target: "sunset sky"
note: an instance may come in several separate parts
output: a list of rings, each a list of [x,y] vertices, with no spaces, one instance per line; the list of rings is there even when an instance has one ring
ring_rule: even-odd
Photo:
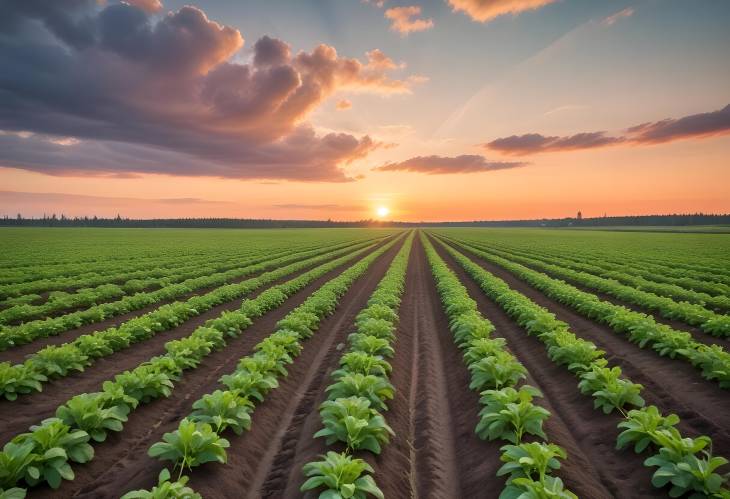
[[[513,219],[569,216],[581,209],[584,216],[686,212],[730,213],[730,1],[678,0],[161,0],[10,0],[3,3],[0,38],[0,215],[40,216],[45,213],[133,217],[225,217],[350,220],[381,217],[410,221]]]

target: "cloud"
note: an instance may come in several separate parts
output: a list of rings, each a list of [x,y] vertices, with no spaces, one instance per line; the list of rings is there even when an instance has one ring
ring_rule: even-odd
[[[515,168],[527,165],[525,162],[508,162],[490,161],[480,155],[461,155],[453,157],[448,157],[432,155],[430,156],[417,156],[401,162],[393,162],[374,168],[375,171],[404,171],[431,174],[475,173],[507,169]]]
[[[341,99],[343,100],[339,100],[336,104],[336,108],[338,111],[342,111],[350,109],[352,106],[352,102],[346,99]]]
[[[343,167],[380,146],[371,137],[337,133],[318,134],[305,120],[323,101],[341,91],[381,94],[408,93],[419,78],[393,78],[392,73],[403,68],[378,49],[367,53],[364,61],[340,56],[334,48],[325,44],[294,54],[286,42],[265,35],[254,44],[251,64],[229,62],[245,43],[239,30],[210,21],[202,10],[187,6],[158,18],[129,3],[112,3],[102,7],[94,0],[70,0],[62,3],[25,0],[11,3],[0,23],[0,97],[0,130],[34,132],[26,138],[10,133],[0,136],[0,166],[28,169],[54,175],[159,173],[163,174],[319,181],[348,181]]]
[[[360,206],[351,205],[329,204],[305,204],[291,203],[289,204],[276,204],[272,206],[277,209],[296,210],[326,210],[349,211],[359,211],[365,209]]]
[[[434,25],[433,19],[422,19],[418,18],[422,10],[420,6],[414,5],[412,6],[407,6],[391,8],[385,11],[384,16],[391,21],[390,29],[397,32],[402,36],[406,36],[411,33],[431,29]]]
[[[620,144],[648,145],[693,138],[700,138],[718,135],[730,134],[730,105],[719,110],[691,115],[676,119],[669,119],[641,124],[627,129],[622,135],[611,136],[604,132],[587,132],[566,136],[545,136],[538,133],[532,133],[499,138],[482,145],[486,148],[506,154],[519,156],[545,152],[553,152],[590,149]]]
[[[555,2],[556,0],[447,0],[454,12],[459,11],[463,12],[475,21],[484,23],[492,20],[497,17],[508,14],[516,15],[528,10],[535,10]]]
[[[386,0],[362,0],[363,3],[374,5],[374,6],[379,8],[383,8],[386,2]]]
[[[125,3],[135,6],[144,11],[150,13],[154,13],[159,12],[164,8],[160,0],[124,0]]]
[[[624,138],[607,136],[605,132],[588,132],[563,137],[555,136],[546,136],[536,133],[499,138],[484,145],[489,149],[512,155],[524,155],[545,152],[565,151],[601,147],[623,142]]]
[[[631,17],[635,12],[635,8],[629,7],[619,11],[612,15],[605,18],[601,23],[606,26],[611,26],[621,19]]]

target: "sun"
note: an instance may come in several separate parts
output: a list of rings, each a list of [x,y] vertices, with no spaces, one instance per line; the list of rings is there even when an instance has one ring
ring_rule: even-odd
[[[378,217],[381,218],[387,217],[390,213],[390,209],[384,206],[380,206],[376,208],[376,212]]]

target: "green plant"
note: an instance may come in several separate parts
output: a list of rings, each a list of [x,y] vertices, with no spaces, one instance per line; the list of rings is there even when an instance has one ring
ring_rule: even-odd
[[[521,379],[526,377],[526,368],[521,364],[509,353],[505,351],[501,351],[490,357],[487,357],[475,362],[468,366],[472,379],[469,387],[479,391],[490,388],[498,389],[504,386],[510,386],[514,385]]]
[[[108,430],[117,432],[123,430],[123,423],[127,421],[128,406],[124,405],[105,407],[105,393],[96,393],[82,394],[75,396],[56,410],[56,417],[71,427],[86,431],[94,441],[103,442],[106,438]]]
[[[560,478],[547,475],[542,481],[529,478],[517,478],[513,480],[508,484],[500,495],[498,499],[578,499],[578,496],[566,489]]]
[[[656,406],[648,406],[640,409],[636,409],[629,411],[627,418],[618,424],[618,428],[623,428],[617,439],[617,449],[623,449],[628,445],[633,444],[635,453],[641,453],[654,441],[656,432],[660,430],[668,430],[676,426],[679,421],[679,417],[673,413],[668,416],[662,416]]]
[[[532,403],[533,398],[542,396],[539,390],[529,385],[523,385],[519,390],[509,387],[498,390],[488,390],[483,392],[480,401],[484,406],[480,413],[480,421],[475,429],[479,438],[492,440],[499,439],[508,440],[514,444],[521,443],[524,434],[530,434],[547,439],[542,427],[543,423],[550,415],[547,410]]]
[[[338,380],[326,388],[326,391],[330,400],[355,396],[368,399],[373,407],[379,410],[383,410],[387,409],[385,401],[394,398],[394,389],[391,383],[386,379],[380,376],[372,375],[365,375],[361,373],[354,373],[341,375]]]
[[[88,443],[90,437],[84,430],[73,430],[57,418],[50,418],[45,420],[39,425],[31,426],[30,432],[21,434],[15,437],[11,442],[21,446],[32,443],[34,459],[32,463],[25,468],[25,481],[32,486],[45,481],[54,489],[59,487],[63,479],[73,480],[74,474],[68,462],[85,463],[92,459],[94,454],[93,449]]]
[[[318,496],[322,499],[365,499],[369,494],[379,499],[384,499],[384,495],[374,482],[372,476],[364,473],[373,473],[373,468],[363,460],[354,458],[350,456],[330,451],[324,456],[323,460],[311,462],[304,465],[303,472],[308,478],[300,488],[301,492],[322,488],[327,490]]]
[[[358,373],[366,375],[371,374],[381,376],[385,376],[391,372],[391,365],[380,356],[375,356],[362,352],[348,352],[341,357],[340,362],[341,368],[333,372],[333,377],[336,379],[345,374]]]
[[[151,400],[162,396],[167,397],[171,394],[173,387],[173,383],[170,377],[167,373],[160,372],[152,366],[148,365],[142,365],[131,371],[127,371],[116,376],[114,382],[123,388],[124,392],[131,397],[143,403],[147,403]]]
[[[497,476],[509,475],[508,483],[515,479],[522,478],[544,482],[546,475],[560,468],[560,459],[566,459],[566,452],[560,447],[554,444],[532,442],[513,445],[501,446],[502,454],[500,458],[505,464],[497,471]]]
[[[149,491],[145,490],[138,490],[129,492],[123,495],[120,499],[202,499],[202,496],[186,485],[189,477],[183,476],[176,481],[170,481],[171,475],[169,470],[165,468],[160,473],[158,477],[158,484]]]
[[[354,333],[349,336],[349,340],[352,350],[366,353],[370,355],[377,355],[385,357],[392,357],[395,352],[387,339],[360,333]]]
[[[263,401],[266,394],[271,390],[278,387],[278,382],[275,376],[272,374],[255,371],[238,371],[231,374],[222,376],[220,381],[231,390],[237,391],[241,397]]]
[[[0,455],[0,490],[5,489],[10,489],[19,483],[24,477],[29,466],[31,466],[37,457],[33,452],[35,447],[34,442],[26,442],[22,444],[11,442],[6,443]]]
[[[39,372],[31,365],[19,364],[21,365],[12,365],[8,362],[2,362],[0,365],[0,394],[10,401],[16,400],[19,395],[42,390],[42,382],[47,380],[46,376]]]
[[[227,459],[226,449],[230,445],[227,439],[219,437],[207,423],[199,423],[185,418],[180,423],[177,430],[163,434],[163,442],[158,442],[152,445],[148,452],[149,456],[164,460],[173,461],[175,470],[179,465],[180,471],[178,479],[182,476],[184,469],[190,469],[204,463],[214,461],[225,463]]]
[[[589,370],[580,375],[579,387],[582,393],[590,393],[594,398],[594,407],[602,409],[606,415],[616,409],[622,411],[627,404],[639,407],[644,406],[645,402],[640,393],[643,386],[621,378],[621,369],[617,367],[609,368],[595,365]]]
[[[193,410],[188,419],[197,422],[208,423],[214,427],[215,432],[219,434],[227,428],[232,428],[235,433],[239,435],[245,430],[250,429],[251,423],[250,413],[255,406],[248,398],[240,396],[236,391],[225,391],[217,390],[211,394],[207,394],[193,404]]]
[[[348,397],[323,402],[320,407],[320,414],[324,428],[316,433],[314,437],[325,437],[328,445],[338,441],[346,443],[348,451],[354,450],[365,449],[377,454],[381,452],[381,444],[389,441],[389,436],[393,434],[393,430],[389,427],[382,416],[374,409],[370,407],[370,401],[362,397]]]
[[[709,437],[687,438],[682,438],[675,428],[658,430],[652,436],[659,447],[659,453],[645,460],[644,465],[658,467],[652,478],[652,484],[657,487],[672,486],[669,493],[670,497],[678,497],[692,492],[692,498],[709,497],[720,494],[723,484],[728,481],[728,474],[722,475],[714,472],[720,467],[728,463],[727,459],[720,457],[713,457],[705,448],[710,442]],[[697,456],[701,451],[702,457]]]

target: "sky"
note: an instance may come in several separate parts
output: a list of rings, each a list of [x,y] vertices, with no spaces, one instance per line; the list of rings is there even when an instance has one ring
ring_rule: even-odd
[[[244,2],[221,0],[3,0],[0,38],[0,215],[120,216],[133,218],[218,217],[354,220],[380,218],[409,221],[490,220],[584,216],[701,212],[730,214],[730,1],[720,0],[251,0]]]

